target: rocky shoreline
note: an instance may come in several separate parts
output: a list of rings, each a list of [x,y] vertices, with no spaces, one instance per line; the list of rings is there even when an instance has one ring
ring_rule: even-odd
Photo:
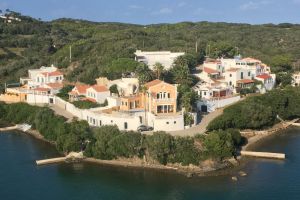
[[[197,176],[215,176],[229,174],[233,172],[242,168],[243,164],[241,157],[239,157],[237,161],[233,158],[220,162],[209,160],[203,161],[200,166],[189,165],[187,166],[183,166],[180,164],[173,164],[161,165],[161,164],[145,162],[143,159],[133,158],[128,159],[126,158],[120,158],[116,160],[102,160],[94,158],[87,158],[83,159],[83,163],[84,162],[102,165],[106,165],[118,167],[133,168],[139,169],[160,170],[174,172],[184,175],[188,177]],[[247,130],[240,133],[249,140],[246,145],[242,147],[242,150],[247,150],[260,141],[267,137],[286,129],[291,126],[295,122],[299,119],[295,119],[290,122],[283,122],[279,123],[268,129],[261,131]],[[31,130],[26,131],[27,134],[37,139],[55,146],[55,143],[47,140],[36,130],[31,129]]]

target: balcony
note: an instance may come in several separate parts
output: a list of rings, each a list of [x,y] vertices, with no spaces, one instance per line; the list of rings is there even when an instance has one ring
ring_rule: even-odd
[[[153,99],[154,102],[159,103],[172,103],[176,102],[176,99],[174,98],[167,98],[163,99]]]

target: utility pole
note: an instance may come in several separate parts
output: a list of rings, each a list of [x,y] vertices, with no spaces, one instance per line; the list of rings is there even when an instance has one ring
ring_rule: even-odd
[[[72,46],[70,46],[70,56],[69,54],[70,64],[72,61]]]

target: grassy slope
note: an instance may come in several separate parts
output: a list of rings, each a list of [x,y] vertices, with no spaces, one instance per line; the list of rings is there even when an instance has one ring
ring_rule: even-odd
[[[97,77],[101,75],[105,75],[105,69],[108,68],[112,61],[118,58],[133,58],[133,53],[136,49],[151,50],[163,50],[182,51],[194,53],[195,49],[195,41],[198,40],[199,48],[204,50],[207,44],[224,41],[238,47],[243,55],[257,57],[268,63],[273,56],[282,54],[289,55],[296,61],[300,56],[300,25],[257,25],[201,22],[199,23],[192,23],[164,24],[143,26],[127,24],[113,23],[94,23],[86,21],[63,19],[50,22],[42,22],[26,17],[21,23],[6,25],[0,22],[0,46],[1,50],[0,69],[0,85],[5,81],[17,81],[19,76],[24,76],[28,68],[36,68],[42,65],[56,64],[68,73],[68,79],[73,80],[79,80],[90,83]],[[68,68],[70,64],[69,59],[69,46],[72,46],[73,66]],[[55,48],[51,47],[55,44]]]

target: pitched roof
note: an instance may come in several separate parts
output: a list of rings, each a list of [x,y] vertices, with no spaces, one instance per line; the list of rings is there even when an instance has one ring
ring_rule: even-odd
[[[209,74],[215,74],[220,73],[216,70],[212,69],[205,67],[204,66],[203,71]]]
[[[63,88],[63,84],[61,83],[50,83],[46,84],[47,86],[53,89],[58,89]]]
[[[76,84],[74,90],[76,88],[79,94],[85,94],[87,89],[91,86],[87,85]]]
[[[250,79],[241,79],[243,80],[238,80],[237,83],[247,84],[254,83],[254,81]]]
[[[57,70],[57,71],[50,72],[46,72],[42,73],[42,75],[47,76],[58,76],[63,75],[62,72],[61,72]]]
[[[251,57],[247,57],[247,58],[242,59],[243,61],[254,62],[262,62],[259,60]]]
[[[92,88],[97,92],[105,92],[109,91],[106,86],[102,85],[94,85],[90,88]]]
[[[255,77],[260,78],[265,80],[273,77],[268,74],[263,74]]]
[[[156,79],[152,81],[145,84],[144,86],[147,88],[149,88],[155,85],[162,83],[164,81],[158,80],[160,79]]]

